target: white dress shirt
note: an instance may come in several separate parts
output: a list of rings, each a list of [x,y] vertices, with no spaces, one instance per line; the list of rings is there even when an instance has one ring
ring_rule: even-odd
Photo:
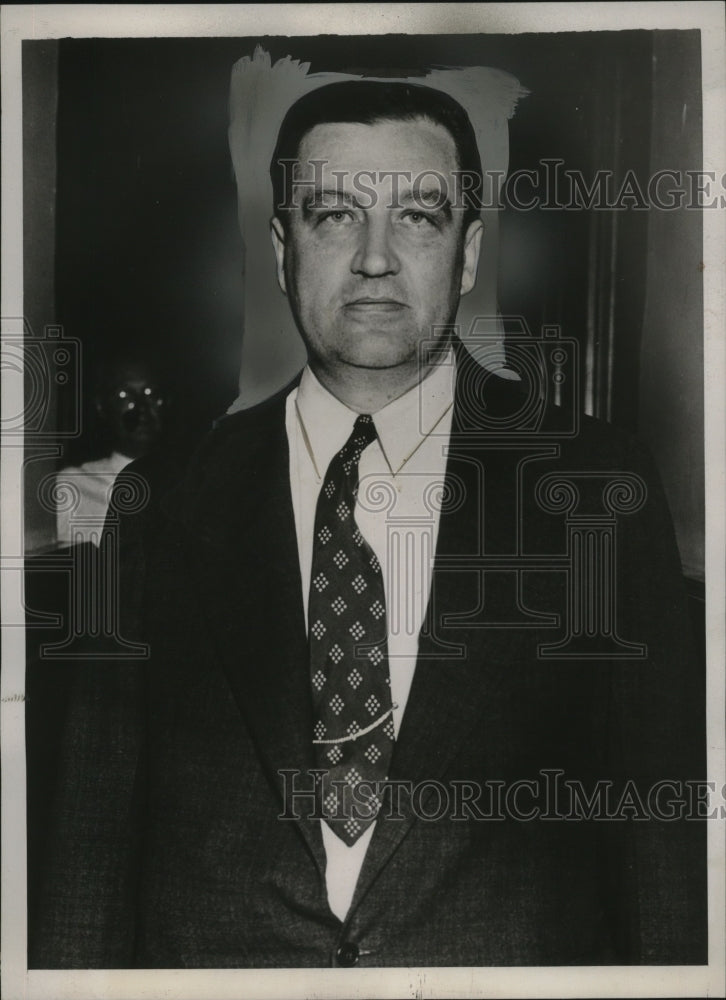
[[[61,470],[56,476],[56,487],[63,500],[64,484],[78,497],[78,506],[60,503],[56,516],[57,540],[59,544],[65,546],[84,541],[90,541],[98,546],[116,477],[133,459],[115,450],[108,456],[84,463],[78,467],[68,466]]]
[[[417,386],[372,415],[379,438],[365,449],[359,462],[359,491],[354,515],[357,525],[381,563],[386,598],[389,660],[394,728],[398,735],[415,669],[420,631],[429,597],[439,518],[439,503],[444,480],[454,398],[455,360],[452,352]],[[357,414],[330,394],[307,367],[298,386],[286,400],[286,426],[290,455],[290,477],[306,618],[313,552],[313,536],[317,499],[328,465],[350,436]],[[342,920],[346,917],[375,824],[371,825],[353,846],[347,846],[323,821],[322,832],[326,855],[326,884],[330,910]]]

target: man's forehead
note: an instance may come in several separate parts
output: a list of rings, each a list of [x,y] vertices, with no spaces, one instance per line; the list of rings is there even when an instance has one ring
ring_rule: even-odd
[[[448,130],[441,125],[423,117],[412,120],[382,120],[370,124],[342,122],[317,124],[303,137],[299,149],[297,169],[302,177],[308,174],[333,178],[336,172],[351,176],[358,172],[368,172],[373,175],[372,181],[390,171],[417,176],[428,170],[448,175],[458,169],[458,160],[455,142]]]
[[[111,378],[115,383],[128,382],[146,382],[153,379],[153,373],[151,367],[141,362],[137,363],[133,362],[129,362],[119,366],[112,372]]]

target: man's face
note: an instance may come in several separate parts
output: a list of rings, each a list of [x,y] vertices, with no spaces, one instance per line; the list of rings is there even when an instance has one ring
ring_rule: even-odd
[[[141,363],[131,362],[117,366],[112,383],[97,401],[98,412],[106,419],[111,430],[113,448],[131,458],[137,458],[147,453],[159,438],[162,428],[164,398],[150,370]]]
[[[454,321],[460,295],[470,290],[475,280],[482,226],[478,220],[463,231],[463,208],[455,204],[457,157],[453,139],[444,127],[424,119],[376,123],[372,125],[336,123],[315,126],[300,143],[298,177],[317,183],[296,187],[287,230],[273,218],[272,236],[278,263],[278,279],[290,302],[313,365],[336,376],[355,377],[355,369],[399,369],[403,381],[410,380],[419,367],[419,343],[442,336],[444,327]]]

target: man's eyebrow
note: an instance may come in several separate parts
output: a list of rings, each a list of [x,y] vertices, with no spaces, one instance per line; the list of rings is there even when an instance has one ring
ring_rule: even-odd
[[[449,220],[452,216],[452,205],[448,195],[444,193],[440,187],[435,186],[407,190],[399,195],[400,204],[405,207],[412,206],[440,211]]]
[[[339,189],[316,187],[302,199],[302,210],[309,211],[317,208],[330,207],[330,203],[346,205],[346,207],[357,208],[361,207],[357,199],[351,194]]]

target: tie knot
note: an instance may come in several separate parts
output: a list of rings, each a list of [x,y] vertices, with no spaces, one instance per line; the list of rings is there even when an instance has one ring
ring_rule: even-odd
[[[353,467],[357,467],[360,457],[365,448],[377,438],[375,426],[371,416],[367,414],[358,415],[350,436],[339,453],[339,457],[343,460],[343,466],[347,476]]]
[[[351,443],[355,446],[360,445],[364,448],[375,440],[377,436],[375,425],[370,414],[361,414],[356,419],[351,435]]]

